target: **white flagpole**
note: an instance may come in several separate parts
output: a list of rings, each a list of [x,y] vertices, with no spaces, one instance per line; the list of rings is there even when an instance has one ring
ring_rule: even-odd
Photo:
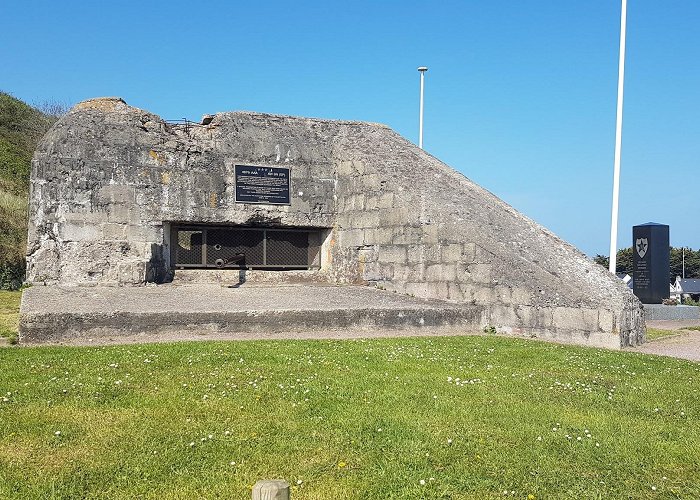
[[[623,111],[624,75],[625,50],[626,34],[626,22],[627,0],[622,0],[620,30],[619,62],[617,107],[614,170],[611,230],[609,268],[610,272],[615,273],[616,269],[617,238],[618,228],[619,188],[621,149],[622,121]]]
[[[420,93],[419,116],[419,148],[423,149],[423,118],[424,96],[424,74],[429,68],[422,66],[417,69],[420,73]]]

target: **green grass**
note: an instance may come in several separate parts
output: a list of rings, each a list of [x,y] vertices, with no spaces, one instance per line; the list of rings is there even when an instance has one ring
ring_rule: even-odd
[[[0,337],[5,337],[13,344],[17,342],[18,331],[19,311],[21,295],[21,291],[6,291],[0,290]]]
[[[83,348],[52,347],[0,349],[0,498],[249,498],[251,484],[262,478],[284,478],[294,484],[293,499],[450,498],[513,498],[700,498],[700,383],[700,364],[675,359],[485,336],[357,341],[295,341],[213,342]]]
[[[680,333],[676,330],[671,330],[651,328],[646,328],[646,341],[652,341],[660,339],[671,336],[676,336]]]
[[[700,326],[688,326],[684,327],[678,329],[680,330],[689,330],[700,331]]]

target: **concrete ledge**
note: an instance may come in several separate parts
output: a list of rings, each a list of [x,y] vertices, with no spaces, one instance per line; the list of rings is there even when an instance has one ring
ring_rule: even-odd
[[[694,306],[676,305],[678,306],[655,304],[644,304],[643,306],[645,318],[646,321],[667,320],[700,320],[700,307]]]
[[[20,344],[73,343],[95,338],[148,336],[147,340],[179,340],[212,336],[216,338],[274,338],[276,334],[308,334],[304,338],[323,337],[325,332],[349,329],[353,331],[447,329],[459,328],[465,333],[479,331],[482,307],[455,304],[434,300],[418,299],[366,287],[306,286],[247,287],[231,288],[213,285],[163,285],[143,287],[96,287],[36,286],[24,291],[20,314]]]

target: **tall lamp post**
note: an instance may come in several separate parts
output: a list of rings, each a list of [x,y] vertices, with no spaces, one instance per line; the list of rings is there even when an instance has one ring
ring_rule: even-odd
[[[618,227],[619,189],[621,150],[622,121],[623,103],[624,81],[625,46],[626,38],[626,22],[627,0],[622,0],[621,11],[621,21],[619,53],[618,80],[618,90],[616,124],[613,189],[611,227],[609,269],[611,273],[616,273],[616,268],[617,239]]]
[[[420,94],[419,117],[419,148],[423,149],[423,119],[424,97],[424,75],[428,68],[423,66],[417,68],[420,73]]]

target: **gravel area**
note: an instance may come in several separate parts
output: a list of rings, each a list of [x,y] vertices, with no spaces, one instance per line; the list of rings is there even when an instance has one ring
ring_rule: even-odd
[[[678,335],[663,338],[648,342],[632,350],[649,354],[668,356],[695,361],[700,361],[700,331],[694,330],[682,330],[682,328],[692,326],[700,326],[700,320],[676,320],[672,321],[647,321],[647,327],[668,330],[678,331]]]

